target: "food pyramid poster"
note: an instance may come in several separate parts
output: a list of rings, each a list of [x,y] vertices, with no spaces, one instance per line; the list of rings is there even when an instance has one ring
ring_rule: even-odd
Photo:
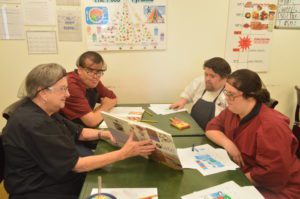
[[[84,9],[85,14],[86,30],[88,49],[91,50],[101,51],[112,50],[161,50],[166,49],[166,24],[167,20],[166,5],[166,0],[118,0],[91,0],[86,2]]]

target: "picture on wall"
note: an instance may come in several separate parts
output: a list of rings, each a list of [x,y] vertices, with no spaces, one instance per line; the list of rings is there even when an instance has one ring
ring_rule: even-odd
[[[103,51],[108,50],[112,51],[117,50],[161,50],[166,49],[166,24],[167,20],[166,5],[166,0],[150,0],[146,1],[136,0],[91,0],[86,2],[84,9],[85,15],[86,28],[87,42],[89,50]]]
[[[255,0],[251,1],[245,0],[230,0],[228,21],[227,30],[227,34],[225,56],[226,59],[234,69],[247,68],[259,72],[263,72],[268,70],[271,48],[272,37],[277,9],[276,0],[267,0],[261,1]]]

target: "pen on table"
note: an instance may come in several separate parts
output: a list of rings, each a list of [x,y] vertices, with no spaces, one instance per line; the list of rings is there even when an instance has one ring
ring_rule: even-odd
[[[192,151],[194,151],[195,144],[192,144]]]
[[[154,120],[141,120],[140,122],[153,123],[158,123],[158,121]]]
[[[153,114],[147,110],[145,110],[145,113],[150,114],[148,115],[153,116]]]
[[[151,199],[157,197],[157,194],[153,195],[152,195],[140,198],[138,199]]]
[[[101,196],[102,180],[101,176],[98,176],[98,195]]]

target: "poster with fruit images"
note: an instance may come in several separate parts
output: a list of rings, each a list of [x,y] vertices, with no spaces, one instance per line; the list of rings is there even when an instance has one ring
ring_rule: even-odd
[[[230,0],[228,19],[225,55],[226,59],[234,70],[236,69],[247,68],[259,72],[269,71],[268,70],[271,48],[272,34],[274,27],[275,19],[277,8],[277,0],[256,0],[252,1],[242,0]]]
[[[166,25],[167,19],[166,6],[167,0],[86,0],[84,8],[85,16],[87,41],[88,49],[98,51],[109,51],[132,50],[161,50],[166,49]]]

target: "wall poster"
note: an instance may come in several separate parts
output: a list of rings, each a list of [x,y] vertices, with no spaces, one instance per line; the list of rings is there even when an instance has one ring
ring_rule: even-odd
[[[225,56],[226,59],[234,69],[247,68],[259,72],[263,72],[268,70],[272,36],[277,8],[277,0],[263,0],[265,1],[255,0],[251,1],[245,0],[230,0],[227,30],[227,34]]]
[[[160,49],[158,50],[166,49],[166,32],[167,14],[166,6],[167,0],[87,0],[84,7],[86,28],[87,42],[89,50],[103,51],[108,50],[153,50]]]

